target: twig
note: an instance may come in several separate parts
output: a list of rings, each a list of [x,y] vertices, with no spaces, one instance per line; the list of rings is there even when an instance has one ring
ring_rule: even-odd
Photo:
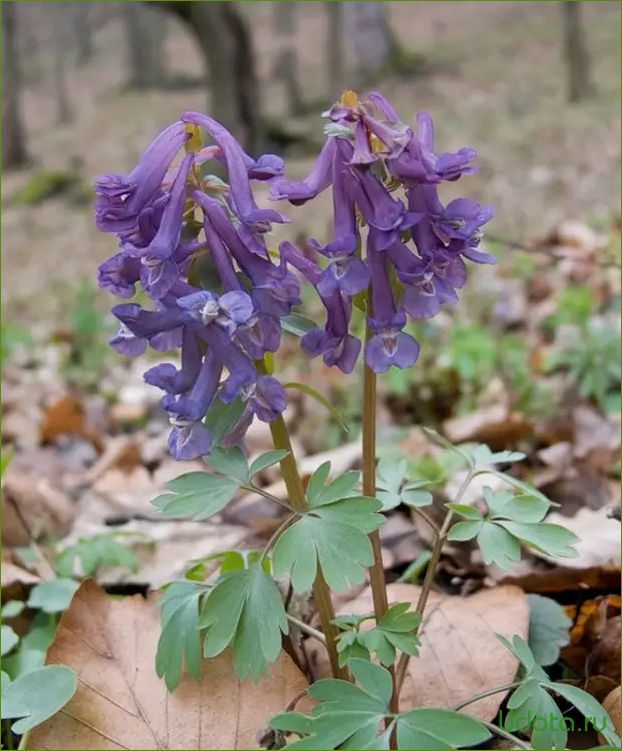
[[[326,639],[323,633],[303,621],[288,613],[286,615],[288,620],[299,628],[300,630],[319,641],[325,645],[326,643]]]
[[[36,554],[41,565],[41,572],[44,579],[57,579],[57,574],[52,564],[48,559],[46,555],[36,541],[29,526],[18,505],[15,501],[9,494],[5,494],[5,498],[10,503],[14,510],[29,538],[29,543]]]

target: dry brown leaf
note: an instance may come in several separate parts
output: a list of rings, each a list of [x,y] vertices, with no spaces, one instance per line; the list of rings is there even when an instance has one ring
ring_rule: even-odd
[[[533,427],[523,414],[518,412],[510,412],[505,405],[500,404],[483,408],[474,412],[446,420],[443,424],[443,434],[453,443],[460,443],[468,441],[477,441],[487,443],[494,449],[502,449],[514,444],[531,433]]]
[[[10,466],[6,472],[3,483],[3,510],[2,543],[11,546],[24,546],[29,544],[32,539],[36,540],[51,535],[55,536],[65,534],[70,527],[75,513],[74,505],[66,494],[52,486],[47,479],[39,474],[24,472]]]
[[[603,702],[603,706],[611,718],[616,732],[618,735],[620,733],[621,719],[620,704],[621,694],[621,690],[620,686],[618,686],[610,692]],[[604,738],[599,734],[599,742],[605,744],[606,742]]]
[[[47,664],[66,664],[77,671],[79,679],[77,692],[67,706],[55,716],[32,731],[29,740],[29,748],[47,749],[258,749],[256,735],[274,714],[284,710],[292,699],[307,687],[306,680],[284,652],[266,678],[256,685],[247,679],[241,683],[234,674],[229,653],[204,663],[200,681],[186,675],[174,694],[167,693],[164,683],[155,675],[154,660],[160,629],[159,611],[153,599],[146,600],[138,596],[120,599],[109,598],[93,581],[85,581],[75,595],[70,608],[61,619],[55,640],[48,652]]]
[[[609,516],[607,508],[595,509],[585,507],[579,509],[574,516],[569,517],[557,512],[551,512],[545,520],[550,523],[560,524],[576,534],[579,538],[576,548],[579,555],[575,558],[556,558],[556,562],[568,568],[574,568],[581,569],[601,566],[605,568],[620,568],[621,552],[620,548],[621,538],[621,526],[618,520]]]
[[[510,682],[514,679],[518,665],[517,660],[494,634],[498,633],[510,638],[516,633],[527,639],[529,616],[529,607],[523,591],[513,586],[501,586],[466,597],[443,595],[431,592],[421,633],[422,644],[419,656],[411,659],[400,699],[400,707],[404,710],[417,707],[440,707],[449,708],[478,693]],[[495,717],[505,694],[499,693],[470,704],[464,711],[488,721]],[[420,589],[415,585],[397,583],[388,585],[389,603],[409,602],[416,603]],[[366,589],[358,596],[339,607],[338,614],[367,613],[373,610],[370,589]],[[328,668],[323,653],[314,649],[317,661],[318,674],[327,675]]]

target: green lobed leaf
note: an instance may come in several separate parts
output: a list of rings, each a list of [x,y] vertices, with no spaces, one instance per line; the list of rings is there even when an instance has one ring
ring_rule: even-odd
[[[397,721],[397,741],[399,749],[417,749],[421,750],[452,749],[461,747],[474,748],[490,738],[492,733],[476,719],[452,710],[419,708],[399,715]]]
[[[4,656],[10,652],[19,642],[19,637],[11,627],[3,623],[0,630],[0,655]]]
[[[552,665],[558,660],[561,647],[569,643],[572,621],[566,614],[562,606],[553,599],[530,593],[527,597],[530,609],[529,636],[529,645],[538,664],[545,666]]]
[[[604,707],[590,694],[578,687],[563,683],[544,681],[542,685],[560,695],[572,704],[585,717],[591,720],[609,743],[613,744],[616,748],[620,748],[620,739],[614,730],[612,721]]]
[[[73,596],[79,585],[77,581],[67,578],[59,578],[53,580],[41,582],[33,587],[30,593],[27,603],[28,607],[39,609],[46,613],[57,613],[66,610],[70,603]]]
[[[68,547],[58,555],[55,566],[58,573],[65,578],[78,575],[85,576],[94,575],[100,566],[119,566],[135,572],[138,568],[138,559],[132,550],[115,539],[115,533],[98,535],[88,538],[80,538],[78,542]]]
[[[506,490],[495,492],[486,486],[484,490],[484,497],[489,508],[492,518],[503,518],[520,522],[536,523],[542,520],[551,506],[550,502],[542,496],[523,493],[516,495]]]
[[[166,487],[173,492],[160,495],[151,502],[164,516],[175,518],[184,517],[190,517],[196,520],[204,520],[221,511],[234,496],[238,489],[240,482],[231,478],[205,472],[192,472],[181,476],[167,483]]]
[[[199,636],[199,611],[200,599],[205,593],[205,588],[191,581],[180,581],[169,584],[160,601],[162,629],[158,643],[156,657],[156,673],[160,678],[164,678],[167,689],[172,692],[179,684],[184,666],[195,677],[199,678],[201,658]]]
[[[330,587],[336,591],[342,591],[365,580],[365,568],[373,564],[373,553],[368,534],[383,523],[384,517],[377,513],[381,505],[375,499],[361,498],[347,498],[315,507],[283,532],[273,548],[272,557],[274,572],[277,577],[290,572],[292,586],[296,592],[304,592],[311,588],[316,575],[318,562]]]
[[[473,521],[483,521],[483,516],[478,509],[468,504],[450,503],[446,504],[446,506],[465,519]]]
[[[309,480],[306,493],[308,505],[312,508],[330,503],[350,497],[355,493],[354,489],[360,479],[360,472],[356,471],[348,471],[337,477],[330,483],[326,483],[330,470],[330,462],[325,462],[314,472]]]
[[[459,542],[471,540],[479,534],[483,525],[483,520],[478,521],[466,521],[458,522],[452,526],[447,535],[447,540]]]
[[[580,540],[575,534],[561,525],[545,523],[526,523],[501,520],[497,523],[513,536],[529,546],[553,557],[577,557],[579,553],[572,547]]]
[[[258,562],[243,570],[236,570],[226,573],[213,588],[204,602],[199,623],[200,628],[208,628],[204,644],[204,656],[211,657],[219,654],[228,646],[233,646],[235,671],[241,680],[250,675],[253,681],[257,681],[267,670],[268,663],[275,661],[281,650],[281,633],[288,634],[288,623],[280,592],[272,578]]]
[[[520,560],[520,545],[517,539],[505,529],[498,525],[490,522],[484,521],[477,536],[477,541],[483,560],[486,565],[493,563],[504,569],[511,568],[512,565]]]
[[[23,734],[40,724],[58,712],[73,696],[77,687],[77,674],[71,668],[58,665],[49,665],[21,676],[11,683],[3,690],[1,706],[3,719],[21,718],[11,726],[12,731],[18,734]]]
[[[13,680],[24,674],[44,666],[45,662],[46,654],[45,650],[41,650],[26,648],[23,643],[16,651],[2,660],[2,665]]]
[[[285,458],[290,452],[286,450],[273,450],[262,454],[253,461],[250,467],[249,474],[252,477]]]
[[[5,603],[2,607],[0,611],[0,616],[3,618],[10,618],[18,616],[25,608],[25,603],[21,601],[17,600],[10,600]]]
[[[242,483],[248,482],[249,478],[249,470],[246,457],[243,451],[237,446],[224,448],[220,447],[216,447],[209,456],[205,457],[204,461],[215,471],[221,474],[238,480]]]

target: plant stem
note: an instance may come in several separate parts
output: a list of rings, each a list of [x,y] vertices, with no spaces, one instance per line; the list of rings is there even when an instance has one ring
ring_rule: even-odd
[[[364,371],[362,433],[362,450],[363,494],[368,497],[375,497],[376,491],[376,420],[377,382],[376,373],[365,364]],[[369,571],[375,619],[377,623],[388,610],[388,599],[384,569],[382,558],[382,548],[379,530],[375,530],[368,535],[373,549],[374,562]],[[391,674],[393,688],[390,703],[390,708],[393,713],[399,713],[399,692],[394,665],[389,670]],[[368,312],[371,316],[371,289],[367,296]],[[366,329],[366,342],[371,336],[371,331],[367,324]],[[392,734],[391,747],[395,745],[394,733]]]
[[[432,556],[428,565],[415,610],[418,613],[422,616],[435,578],[437,568],[446,536],[450,526],[453,515],[453,511],[449,509],[434,541],[432,552]],[[406,674],[410,659],[410,655],[403,652],[397,666],[397,680],[398,692],[401,690]],[[473,478],[473,472],[469,471],[456,496],[455,503],[459,503],[468,486]]]
[[[515,682],[493,688],[474,695],[452,707],[452,710],[457,711],[483,698],[499,693],[511,690],[520,686],[522,682]]]
[[[306,623],[288,613],[287,614],[287,619],[301,630],[311,636],[325,645],[326,645],[326,638],[322,632],[312,627]]]
[[[500,737],[504,738],[514,744],[514,748],[523,749],[528,751],[532,751],[533,747],[520,739],[515,735],[507,731],[491,722],[485,721],[477,717],[477,721],[487,727],[491,732]]]
[[[306,507],[306,500],[302,482],[294,456],[288,430],[281,414],[277,419],[269,424],[275,448],[288,451],[288,453],[280,462],[283,479],[286,485],[291,505],[298,511],[304,511]],[[323,633],[326,639],[326,646],[330,661],[332,672],[335,678],[347,679],[347,671],[339,665],[336,643],[339,630],[331,621],[336,617],[329,589],[319,565],[313,588],[314,599],[319,613]]]
[[[293,514],[286,518],[275,530],[266,544],[260,556],[259,563],[263,563],[263,562],[271,549],[274,545],[280,536],[299,516]]]
[[[241,488],[250,492],[255,493],[269,500],[286,509],[300,518],[303,515],[286,502],[280,499],[276,496],[266,491],[262,488],[251,483],[240,486]]]
[[[375,497],[376,489],[376,374],[366,365],[364,371],[363,415],[362,428],[363,494],[368,497]],[[388,611],[388,602],[382,557],[380,536],[377,529],[369,535],[374,555],[374,562],[370,570],[370,578],[375,617],[377,621]]]

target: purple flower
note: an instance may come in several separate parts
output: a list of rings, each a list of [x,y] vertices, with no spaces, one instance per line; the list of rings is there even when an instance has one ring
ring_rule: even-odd
[[[248,156],[231,133],[219,123],[208,116],[195,112],[186,112],[182,117],[182,121],[198,125],[211,135],[214,140],[222,149],[227,167],[232,200],[235,206],[236,212],[252,232],[263,233],[270,231],[272,221],[281,223],[287,221],[280,213],[272,209],[259,209],[256,203],[250,186]],[[275,163],[272,161],[272,171]]]
[[[246,323],[252,318],[254,312],[252,300],[248,294],[241,290],[233,290],[220,296],[208,291],[198,291],[186,296],[180,297],[177,302],[179,307],[188,314],[189,319],[205,326],[216,323],[231,337],[239,325]]]
[[[114,295],[124,298],[131,298],[135,293],[135,284],[140,279],[141,267],[140,261],[124,253],[118,253],[105,261],[98,267],[97,274],[97,279],[99,287],[109,290]]]
[[[402,331],[406,321],[405,314],[397,312],[391,319],[385,321],[369,320],[370,326],[375,333],[366,344],[365,351],[365,362],[375,373],[383,373],[392,365],[402,369],[414,365],[418,358],[420,349],[418,342],[410,335]]]
[[[146,246],[140,247],[128,242],[123,244],[123,250],[134,256],[161,259],[166,259],[173,255],[180,240],[183,215],[186,197],[186,185],[189,173],[194,161],[194,154],[189,154],[184,159],[175,177],[168,199],[164,208],[156,234]]]
[[[272,422],[284,411],[287,405],[287,399],[285,391],[281,383],[274,376],[259,375],[253,368],[248,370],[232,373],[226,381],[220,395],[221,400],[228,403],[239,397],[244,402],[248,403],[249,407],[259,420],[266,422]]]
[[[159,188],[174,157],[188,138],[184,123],[178,121],[164,130],[154,141],[141,158],[137,166],[127,175],[108,173],[100,176],[95,183],[95,214],[97,227],[104,232],[124,232],[130,230],[136,222],[140,212],[150,201]]]
[[[334,151],[336,146],[335,139],[329,137],[322,148],[314,166],[308,176],[303,181],[293,181],[285,179],[276,179],[271,186],[271,197],[275,200],[285,199],[294,205],[301,205],[318,195],[331,184],[332,176]]]

